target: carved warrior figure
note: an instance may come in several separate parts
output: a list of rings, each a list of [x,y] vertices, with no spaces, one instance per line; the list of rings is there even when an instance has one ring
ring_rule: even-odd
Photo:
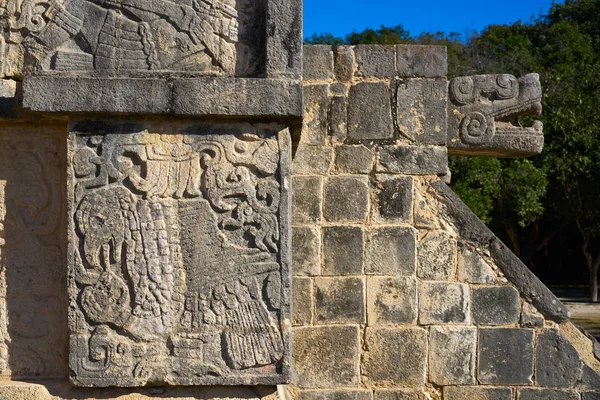
[[[63,70],[95,70],[111,72],[151,70],[198,71],[212,71],[233,75],[235,68],[235,44],[238,38],[237,13],[234,0],[4,0],[4,15],[0,20],[10,33],[9,42],[21,45],[25,54],[25,66],[39,68],[44,64],[50,64],[48,69]]]
[[[71,163],[76,177],[74,222],[78,239],[72,269],[81,328],[72,341],[72,368],[77,374],[77,382],[84,385],[123,384],[142,384],[148,380],[179,384],[203,383],[196,378],[234,375],[247,369],[268,367],[265,371],[273,370],[284,354],[280,328],[281,274],[277,258],[279,234],[279,185],[275,178],[278,168],[278,144],[276,138],[262,138],[251,134],[207,137],[140,133],[128,135],[78,136]],[[117,378],[129,373],[129,381]],[[164,370],[164,364],[172,365],[171,369]]]
[[[448,146],[454,154],[510,155],[527,155],[538,154],[543,146],[542,122],[534,120],[530,127],[522,127],[518,119],[520,115],[540,116],[542,109],[541,101],[542,93],[538,74],[528,74],[519,79],[511,75],[504,74],[500,75],[480,75],[454,78],[449,82],[448,135]]]

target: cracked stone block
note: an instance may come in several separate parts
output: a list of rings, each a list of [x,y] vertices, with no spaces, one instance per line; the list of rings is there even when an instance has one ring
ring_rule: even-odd
[[[336,148],[335,166],[338,172],[343,173],[367,174],[372,171],[374,155],[372,151],[363,145],[343,145]]]
[[[360,330],[358,325],[351,326],[322,326],[294,328],[292,332],[293,359],[292,370],[292,383],[302,388],[324,388],[340,386],[358,386],[360,382],[360,372],[359,368],[360,358]]]
[[[366,245],[366,261],[365,270],[366,274],[382,275],[405,276],[414,276],[416,268],[416,230],[411,227],[380,227],[372,230],[368,235],[368,241]]]
[[[417,274],[419,278],[429,280],[449,280],[455,276],[457,261],[457,242],[455,238],[450,236],[447,232],[440,230],[434,231],[423,231],[423,237],[419,240],[417,253],[418,259]]]
[[[304,58],[303,63],[303,80],[327,80],[333,78],[334,56],[332,46],[328,45],[305,45],[303,49],[303,54]]]
[[[527,388],[523,388],[518,390],[517,400],[580,400],[580,397],[578,393],[574,391],[570,391],[547,389]]]
[[[311,278],[305,277],[293,277],[292,282],[292,322],[293,326],[308,325],[312,324],[313,296],[313,282]]]
[[[320,271],[320,264],[321,234],[319,228],[309,227],[292,227],[292,271],[294,276],[303,275],[318,275]]]
[[[455,386],[447,386],[443,388],[444,400],[513,400],[512,391],[510,388],[501,388],[479,387]]]
[[[354,51],[357,65],[357,74],[365,78],[389,78],[393,76],[395,72],[395,50],[393,45],[359,45],[354,47]]]
[[[322,216],[322,206],[323,178],[319,176],[292,176],[292,219],[295,224],[300,223],[320,223]]]
[[[367,315],[368,325],[400,324],[407,323],[415,323],[417,318],[417,291],[416,282],[414,277],[391,277],[369,276],[367,279]]]
[[[322,273],[325,275],[342,275],[363,274],[363,258],[364,236],[362,228],[351,226],[328,226],[323,228],[323,235],[322,239],[323,245],[323,269]]]
[[[362,372],[365,385],[370,385],[416,387],[425,384],[427,351],[427,331],[421,328],[400,328],[366,327],[365,344],[367,350],[363,353],[362,362]]]
[[[448,170],[448,155],[447,148],[439,146],[433,147],[429,147],[402,145],[388,145],[381,148],[378,154],[378,161],[375,167],[376,172],[405,174],[416,175],[445,175]]]
[[[374,392],[374,400],[428,400],[431,398],[423,392],[419,390],[405,389],[376,389]]]
[[[483,258],[478,252],[467,247],[467,246],[459,242],[458,263],[458,279],[464,282],[473,283],[478,283],[482,284],[495,282],[497,278],[496,274],[492,268]]]
[[[429,379],[434,383],[441,386],[456,385],[471,385],[475,384],[475,365],[476,353],[477,331],[475,327],[431,327],[429,335]]]
[[[477,325],[506,325],[515,323],[519,320],[520,314],[520,297],[518,292],[514,287],[509,286],[480,287],[476,286],[471,288],[471,306],[473,323]]]
[[[544,322],[545,320],[542,314],[540,314],[535,307],[526,301],[524,301],[522,307],[520,323],[521,327],[526,328],[540,328],[544,326]]]
[[[333,149],[330,147],[321,146],[299,145],[296,151],[292,165],[294,175],[295,174],[313,174],[324,175],[330,172],[333,162]]]
[[[300,142],[305,144],[320,145],[324,145],[328,134],[328,116],[329,94],[328,85],[324,84],[318,84],[316,85],[305,85],[303,93],[304,99],[304,114],[302,132]]]
[[[469,322],[469,294],[468,285],[464,284],[443,282],[435,282],[421,281],[419,285],[419,324],[423,325],[444,324],[454,323],[455,324],[464,324]]]
[[[406,223],[410,222],[412,216],[413,200],[414,196],[413,191],[413,177],[378,174],[372,179],[371,186],[371,191],[373,200],[372,209],[372,221],[377,224],[400,223]]]
[[[337,222],[346,221],[364,221],[368,215],[369,207],[369,186],[368,177],[357,175],[342,175],[338,176],[331,176],[326,180],[324,200],[324,216],[327,221]]]
[[[539,386],[548,387],[558,387],[565,388],[572,387],[580,379],[582,370],[582,363],[577,352],[570,342],[556,330],[546,329],[537,335],[535,355],[536,381]]]
[[[480,328],[479,332],[478,351],[478,380],[480,384],[505,385],[533,385],[533,359],[534,353],[533,348],[534,330],[514,328]]]
[[[302,390],[299,394],[299,400],[373,400],[373,390],[367,390],[341,389],[343,390]]]
[[[354,70],[355,58],[354,51],[352,46],[339,46],[336,48],[335,61],[335,76],[337,81],[344,82],[348,82],[352,81],[354,74]]]
[[[361,82],[354,85],[350,88],[348,102],[348,138],[354,140],[376,140],[389,139],[393,138],[393,129],[390,94],[388,86],[382,82]]]
[[[441,77],[447,75],[447,50],[445,46],[436,46],[426,45],[422,46],[408,45],[396,45],[397,69],[398,75],[402,77],[410,77],[417,76],[430,78]]]
[[[322,324],[343,323],[365,323],[365,285],[364,278],[360,277],[320,277],[315,279],[315,321]]]

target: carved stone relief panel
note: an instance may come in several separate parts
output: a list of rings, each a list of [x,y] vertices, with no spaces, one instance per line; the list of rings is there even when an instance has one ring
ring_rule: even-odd
[[[182,125],[177,129],[134,123],[111,124],[82,121],[72,123],[69,136],[69,227],[70,365],[72,382],[79,386],[139,386],[149,384],[189,385],[202,384],[273,384],[287,381],[288,372],[289,286],[289,133],[279,127],[246,124]]]

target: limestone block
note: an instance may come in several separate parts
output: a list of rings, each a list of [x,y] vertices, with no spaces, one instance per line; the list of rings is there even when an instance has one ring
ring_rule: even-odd
[[[71,120],[69,125],[68,186],[69,250],[68,254],[70,355],[71,382],[77,386],[99,387],[116,386],[227,384],[276,384],[288,381],[289,367],[290,292],[289,215],[290,146],[289,133],[281,125],[257,126],[246,124],[184,124],[180,126],[158,122]]]
[[[331,45],[305,45],[303,49],[303,54],[304,58],[303,63],[303,80],[327,80],[333,78],[334,58],[334,54]]]
[[[524,301],[522,306],[520,323],[521,327],[528,328],[539,328],[544,326],[544,317],[528,302]]]
[[[313,388],[324,388],[340,386],[358,386],[360,382],[360,372],[359,368],[360,352],[359,326],[323,326],[294,328],[292,333],[293,349],[292,383],[300,387]]]
[[[299,394],[298,400],[373,400],[373,391],[369,390],[362,390],[347,389],[343,390],[302,390]]]
[[[392,121],[390,93],[388,86],[382,82],[361,82],[351,87],[349,92],[348,105],[348,138],[354,140],[372,140],[391,139],[394,133]]]
[[[471,306],[473,323],[477,325],[506,325],[515,323],[519,320],[520,312],[520,300],[518,291],[513,286],[502,286],[482,287],[476,286],[471,288]]]
[[[523,388],[518,390],[517,395],[517,400],[579,400],[580,398],[579,394],[574,391],[569,391],[546,389]]]
[[[16,117],[17,95],[17,81],[5,79],[0,79],[0,117]],[[0,61],[0,77],[1,75],[1,65],[2,61]]]
[[[378,325],[392,324],[415,323],[417,318],[417,289],[416,282],[414,277],[390,277],[368,276],[367,281],[367,320],[369,326]]]
[[[328,226],[323,228],[323,268],[322,273],[325,275],[342,275],[363,274],[363,258],[364,236],[362,228],[353,226]]]
[[[292,219],[295,224],[300,223],[320,223],[322,216],[322,204],[323,178],[319,176],[294,176],[292,179]]]
[[[431,78],[436,77],[442,77],[446,75],[447,71],[447,50],[445,46],[427,46],[405,45],[396,45],[397,61],[397,71],[399,76],[404,77],[419,76]]]
[[[333,162],[333,150],[331,147],[321,146],[299,145],[296,151],[292,165],[294,174],[318,174],[323,175],[329,173]]]
[[[447,162],[447,151],[446,147],[430,147],[399,145],[390,145],[382,147],[378,154],[378,161],[375,168],[377,172],[390,173],[396,173],[418,175],[441,175],[446,174],[448,169]]]
[[[572,387],[581,377],[582,367],[582,363],[577,352],[570,342],[556,330],[546,329],[537,335],[535,354],[536,381],[539,386],[548,387],[558,387],[565,388]]]
[[[480,384],[511,385],[531,385],[533,381],[533,331],[528,329],[508,328],[483,328],[479,330],[478,353],[478,380]]]
[[[348,131],[347,120],[347,113],[348,101],[347,96],[341,96],[333,96],[331,100],[329,118],[329,125],[331,137],[334,143],[342,143],[346,140]]]
[[[365,270],[367,274],[381,275],[404,276],[414,276],[416,267],[416,230],[411,227],[382,227],[373,229],[368,236],[368,241],[366,247],[366,261]]]
[[[374,156],[372,151],[363,145],[343,145],[336,148],[335,167],[338,172],[344,173],[367,174],[371,172],[373,167],[373,160]]]
[[[304,85],[304,112],[302,134],[300,142],[313,145],[324,144],[328,133],[328,122],[329,94],[328,85],[322,84],[317,84],[313,85]]]
[[[368,177],[357,175],[340,175],[338,176],[331,176],[327,179],[325,184],[324,205],[324,216],[327,221],[334,222],[339,222],[364,221],[368,215],[369,209],[369,184]]]
[[[374,391],[374,400],[428,400],[431,398],[421,391],[417,390],[403,389],[378,389]]]
[[[352,46],[336,46],[335,63],[335,77],[337,81],[343,82],[347,82],[352,81],[354,75],[355,61],[355,55]]]
[[[469,322],[469,291],[467,285],[455,283],[422,281],[419,285],[419,324],[424,325],[456,323],[454,324],[464,324]]]
[[[511,388],[474,387],[462,386],[447,386],[443,388],[444,400],[512,400],[513,398]]]
[[[484,260],[482,255],[475,250],[468,247],[463,243],[459,243],[458,264],[458,279],[461,281],[471,283],[479,283],[483,284],[488,283],[494,283],[497,279],[496,274],[490,265]]]
[[[600,374],[586,364],[584,364],[582,372],[582,386],[587,389],[596,389],[600,388]]]
[[[293,326],[309,325],[312,323],[313,309],[313,282],[311,278],[307,277],[293,277],[292,282],[292,294],[293,292],[292,301],[292,322]]]
[[[395,72],[395,48],[391,45],[358,45],[354,47],[357,66],[357,75],[366,78],[389,78],[393,76]]]
[[[427,335],[426,330],[419,328],[397,328],[370,327],[366,328],[365,342],[366,350],[363,354],[362,361],[362,371],[364,383],[368,385],[390,385],[404,387],[415,387],[423,385],[425,381],[427,352]]]
[[[475,366],[476,352],[477,332],[475,327],[431,327],[429,334],[429,379],[434,383],[441,386],[454,385],[471,385],[475,384]]]
[[[365,285],[364,278],[360,277],[320,277],[315,279],[315,321],[320,324],[345,323],[365,323]]]
[[[321,236],[319,228],[309,227],[292,227],[292,272],[294,276],[303,275],[318,275],[320,271],[320,262]]]
[[[417,273],[418,277],[428,280],[449,280],[455,277],[457,261],[457,240],[444,231],[440,230],[434,231],[424,231],[418,243],[418,260]]]
[[[398,126],[402,135],[418,143],[445,146],[447,137],[446,127],[447,123],[446,115],[447,99],[447,82],[443,80],[410,79],[398,82],[396,89],[396,116]]]
[[[372,208],[372,221],[377,224],[402,223],[408,223],[411,221],[414,196],[413,191],[413,177],[399,176],[383,174],[378,174],[372,177],[371,186]]]

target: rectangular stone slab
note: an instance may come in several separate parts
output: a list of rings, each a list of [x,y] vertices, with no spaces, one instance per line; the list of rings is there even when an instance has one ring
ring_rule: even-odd
[[[290,176],[290,137],[286,128],[277,124],[117,121],[113,122],[79,120],[69,124],[68,178],[69,252],[68,267],[70,308],[69,313],[71,382],[78,386],[209,385],[270,385],[287,382],[289,374],[290,286],[289,216]]]

